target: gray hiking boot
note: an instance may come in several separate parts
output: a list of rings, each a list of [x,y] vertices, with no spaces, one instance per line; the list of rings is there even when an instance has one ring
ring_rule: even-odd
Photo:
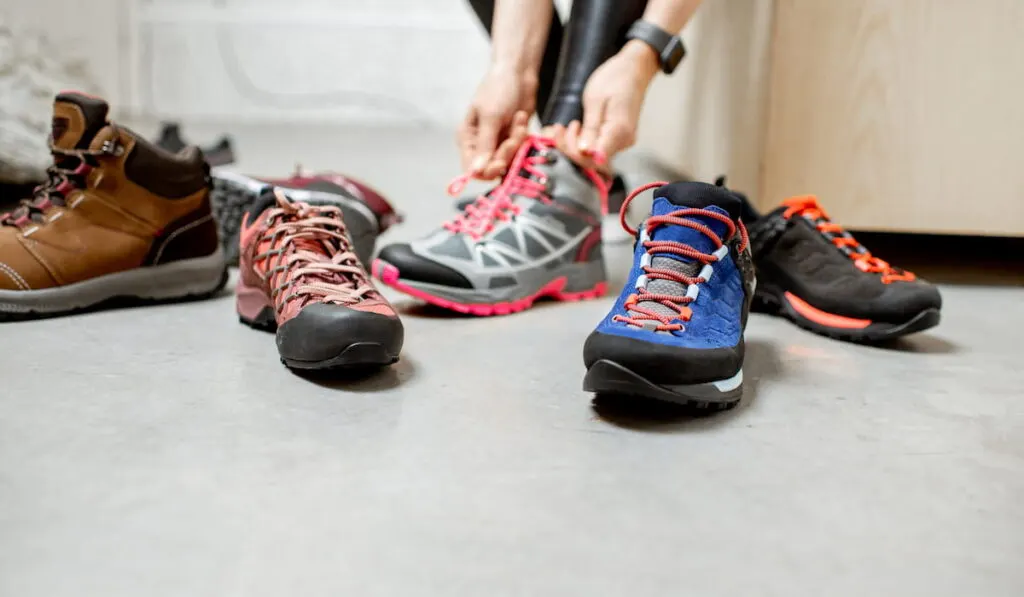
[[[432,304],[463,313],[484,316],[506,314],[526,310],[541,296],[566,302],[603,296],[607,287],[601,240],[602,207],[607,199],[607,183],[596,172],[579,168],[553,147],[552,140],[530,136],[517,153],[503,181],[430,236],[407,244],[395,244],[383,248],[373,266],[373,275],[391,287]]]

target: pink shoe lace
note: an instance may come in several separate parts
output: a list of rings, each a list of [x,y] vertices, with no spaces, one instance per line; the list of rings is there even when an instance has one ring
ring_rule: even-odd
[[[312,301],[351,305],[376,296],[376,292],[354,252],[339,208],[332,206],[314,206],[301,202],[292,202],[278,189],[274,189],[278,207],[269,209],[267,215],[269,225],[264,237],[269,239],[269,249],[254,256],[254,262],[267,260],[265,274],[272,289],[271,298],[279,315],[291,301],[301,301],[301,307]]]
[[[50,150],[56,162],[46,169],[48,180],[34,189],[32,198],[21,200],[19,207],[9,213],[0,215],[0,225],[8,225],[21,228],[33,222],[42,222],[47,211],[56,205],[61,206],[65,205],[65,198],[74,190],[81,187],[85,178],[93,168],[88,159],[106,155],[117,155],[121,147],[111,143],[98,150],[84,150],[80,149],[68,150],[56,147],[51,144]],[[70,162],[78,164],[73,168],[66,167]]]
[[[550,203],[547,186],[547,175],[536,167],[549,162],[549,152],[555,149],[555,142],[549,138],[533,135],[527,137],[517,152],[503,180],[487,194],[480,195],[475,201],[464,208],[463,212],[443,226],[451,232],[468,234],[473,240],[478,240],[493,230],[496,223],[510,220],[512,216],[520,214],[522,208],[514,203],[515,197],[522,196]],[[597,186],[602,204],[602,213],[607,213],[608,184],[601,175],[591,169],[583,169],[584,173]],[[473,176],[470,172],[453,179],[447,190],[449,195],[457,196]]]

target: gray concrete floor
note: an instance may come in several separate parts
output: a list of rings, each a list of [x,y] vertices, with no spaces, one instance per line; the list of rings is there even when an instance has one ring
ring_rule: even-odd
[[[523,314],[489,319],[447,318],[391,294],[405,314],[407,342],[401,363],[379,376],[348,382],[309,381],[289,373],[278,362],[273,337],[237,324],[230,292],[207,302],[101,313],[0,327],[0,596],[13,597],[444,595],[940,596],[1018,596],[1024,593],[1024,416],[1020,329],[1024,316],[1024,288],[945,285],[944,324],[885,349],[843,344],[808,334],[783,321],[754,315],[747,333],[747,392],[738,409],[706,420],[593,400],[581,390],[581,343],[613,300],[543,305]],[[410,218],[383,240],[404,240],[426,232],[450,211],[442,189],[456,167],[449,134],[395,131],[336,133],[243,129],[237,132],[243,168],[283,175],[294,156],[310,167],[332,167],[361,174],[390,194]],[[608,247],[615,282],[621,285],[628,263],[628,246]]]

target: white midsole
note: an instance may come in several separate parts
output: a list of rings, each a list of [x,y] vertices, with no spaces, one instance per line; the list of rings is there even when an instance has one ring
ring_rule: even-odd
[[[674,391],[684,391],[688,389],[692,389],[698,387],[704,387],[711,385],[721,392],[728,392],[736,389],[743,383],[743,374],[742,369],[733,376],[726,379],[697,384],[665,385],[665,387]]]

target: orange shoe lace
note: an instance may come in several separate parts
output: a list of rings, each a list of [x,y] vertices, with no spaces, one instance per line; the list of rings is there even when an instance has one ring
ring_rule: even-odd
[[[476,241],[493,230],[496,223],[510,220],[512,216],[521,214],[521,207],[514,204],[515,196],[523,196],[550,203],[547,193],[547,175],[536,167],[549,162],[549,152],[555,148],[555,142],[549,138],[532,135],[527,137],[517,152],[503,180],[488,193],[480,195],[475,201],[464,208],[463,212],[443,226],[453,233],[465,233]],[[597,186],[602,206],[602,213],[607,213],[607,201],[609,184],[599,173],[585,167],[582,172]],[[449,185],[447,191],[450,196],[457,196],[474,176],[470,172],[455,178]]]
[[[643,328],[648,321],[657,321],[654,331],[677,331],[685,329],[683,324],[674,321],[689,322],[692,316],[692,309],[687,305],[696,299],[683,295],[651,293],[644,287],[628,297],[624,305],[627,311],[638,314],[627,316],[615,315],[612,320]],[[649,239],[654,228],[664,225],[678,225],[696,230],[713,241],[717,250],[724,246],[724,241],[709,227],[686,217],[698,216],[715,219],[725,224],[729,230],[725,240],[731,239],[738,232],[741,236],[740,252],[748,246],[749,240],[745,226],[740,222],[738,227],[728,216],[706,209],[682,208],[667,214],[649,217],[644,224]],[[657,253],[682,256],[706,265],[720,260],[716,255],[703,253],[689,245],[675,241],[663,241],[645,240],[643,246],[650,257]],[[641,268],[648,281],[660,279],[676,282],[684,287],[707,282],[706,278],[689,276],[676,271],[655,267],[648,265]],[[631,235],[635,236],[639,232],[628,225],[626,218],[628,207],[632,200],[644,191],[668,184],[664,181],[657,181],[636,188],[627,196],[620,210],[620,225]],[[673,311],[672,316],[655,312],[639,304],[644,302],[656,302]]]
[[[881,274],[882,283],[889,284],[896,281],[915,281],[916,275],[911,272],[894,267],[887,262],[874,256],[840,225],[833,223],[818,201],[816,197],[808,195],[789,198],[782,203],[787,207],[782,216],[788,219],[795,215],[802,216],[815,226],[817,230],[850,257],[861,272]]]
[[[345,305],[358,303],[376,293],[352,248],[340,208],[332,206],[314,206],[301,202],[291,202],[280,189],[274,189],[278,207],[269,209],[267,234],[270,240],[268,249],[254,257],[254,262],[267,261],[264,277],[268,279],[272,289],[271,298],[279,315],[290,301],[301,300],[303,305],[311,301],[328,302]]]

